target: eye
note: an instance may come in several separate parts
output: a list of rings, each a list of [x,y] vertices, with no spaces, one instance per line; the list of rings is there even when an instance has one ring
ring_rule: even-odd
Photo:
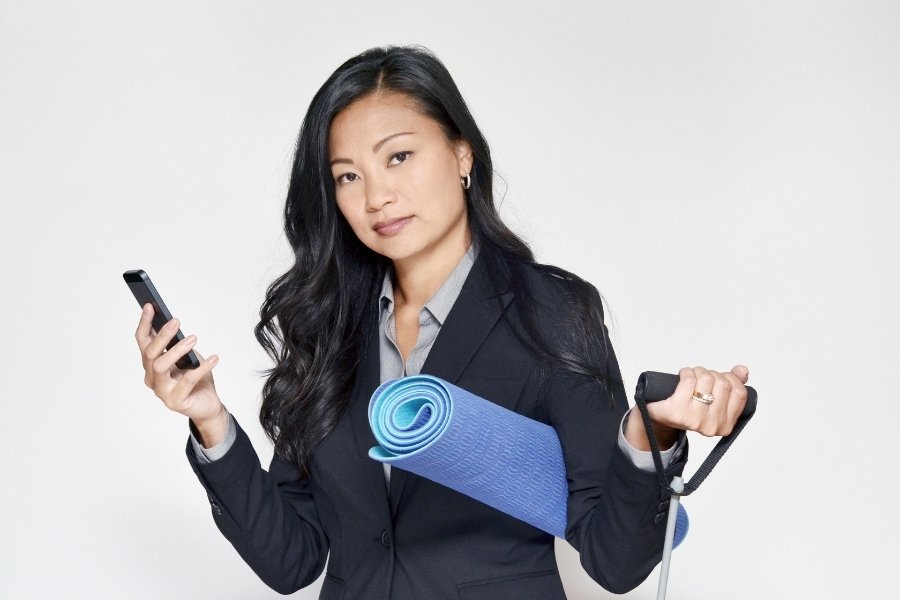
[[[350,172],[338,176],[335,180],[338,185],[351,182],[357,180],[359,176],[357,174]]]
[[[391,160],[388,164],[398,164],[406,161],[412,153],[411,151],[402,151],[392,155]]]

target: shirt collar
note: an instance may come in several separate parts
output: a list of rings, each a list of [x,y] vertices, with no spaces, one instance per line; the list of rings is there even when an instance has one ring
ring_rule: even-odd
[[[432,297],[426,302],[424,307],[438,322],[442,326],[458,296],[469,273],[475,261],[478,251],[474,242],[473,242],[452,272]],[[389,315],[393,312],[394,299],[392,278],[393,272],[393,266],[387,270],[383,281],[380,299],[382,310],[382,316]]]

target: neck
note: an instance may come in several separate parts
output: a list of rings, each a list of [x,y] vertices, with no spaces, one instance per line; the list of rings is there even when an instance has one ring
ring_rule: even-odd
[[[467,227],[463,235],[458,237],[428,251],[393,263],[395,276],[394,287],[394,301],[397,306],[410,305],[421,309],[446,280],[465,254],[471,243],[471,238]]]

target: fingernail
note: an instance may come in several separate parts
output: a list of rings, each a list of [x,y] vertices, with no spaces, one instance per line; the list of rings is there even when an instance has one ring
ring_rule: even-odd
[[[216,364],[218,361],[219,360],[217,356],[213,356],[208,359],[208,361],[212,364]]]
[[[192,345],[197,341],[197,339],[195,335],[191,335],[186,338],[187,342],[187,344]]]

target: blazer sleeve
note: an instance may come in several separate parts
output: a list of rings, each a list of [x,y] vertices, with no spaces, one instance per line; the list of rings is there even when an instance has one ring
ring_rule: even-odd
[[[188,439],[186,454],[193,470],[206,490],[216,525],[252,569],[269,587],[282,594],[291,593],[314,582],[324,569],[329,547],[328,540],[317,513],[311,490],[312,482],[294,465],[275,457],[268,472],[261,468],[259,459],[247,435],[235,419],[237,431],[234,443],[222,457],[210,463],[199,463],[194,449]]]
[[[661,559],[665,533],[669,497],[660,486],[655,471],[645,471],[636,466],[617,445],[618,428],[628,404],[618,365],[604,324],[600,332],[586,332],[592,346],[588,354],[604,359],[609,380],[603,384],[561,369],[554,370],[548,376],[542,392],[547,418],[559,435],[566,465],[569,490],[566,538],[579,553],[582,566],[591,577],[606,589],[614,593],[625,593],[642,583]],[[687,460],[686,439],[684,451],[666,470],[668,480],[682,473]]]

